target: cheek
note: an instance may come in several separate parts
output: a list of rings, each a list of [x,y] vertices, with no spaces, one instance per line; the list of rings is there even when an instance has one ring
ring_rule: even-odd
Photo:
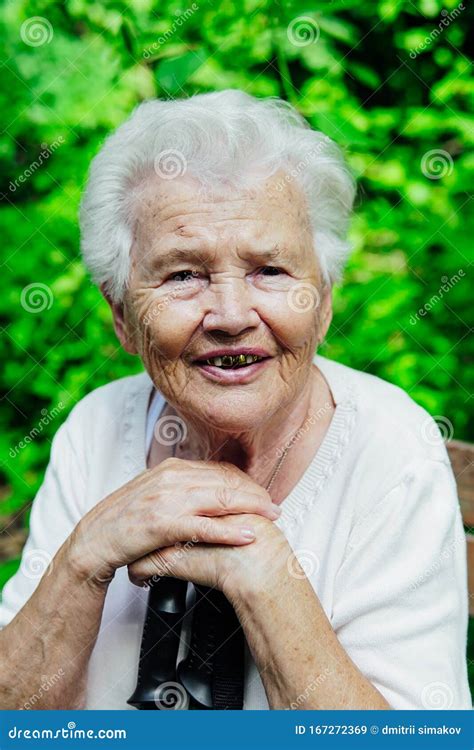
[[[157,290],[144,290],[134,295],[132,307],[135,326],[139,332],[137,345],[144,362],[159,362],[161,368],[166,368],[176,363],[188,346],[196,330],[202,322],[202,308],[197,297],[185,300],[178,300],[169,295],[160,294]],[[295,287],[290,286],[274,291],[254,289],[252,302],[263,324],[281,349],[293,355],[292,359],[302,360],[313,355],[317,340],[318,320],[318,308],[315,298],[300,285]]]
[[[298,308],[292,301],[291,290],[278,293],[268,293],[260,298],[258,309],[259,315],[274,337],[278,342],[281,348],[289,351],[296,355],[305,356],[306,351],[316,344],[318,323],[318,311],[313,301]]]
[[[196,328],[200,322],[200,312],[195,302],[191,301],[178,301],[167,296],[158,294],[154,290],[140,296],[136,306],[141,334],[143,357],[151,356],[161,362],[163,366],[178,359],[186,348]]]

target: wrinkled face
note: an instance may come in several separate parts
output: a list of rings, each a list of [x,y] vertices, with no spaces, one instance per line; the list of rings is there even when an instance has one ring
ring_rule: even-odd
[[[181,414],[234,434],[258,428],[279,409],[287,409],[307,384],[317,341],[324,336],[330,317],[330,292],[323,292],[303,195],[294,183],[287,184],[280,174],[247,190],[224,189],[211,195],[201,192],[196,181],[187,176],[172,180],[152,179],[137,198],[136,229],[132,251],[130,281],[117,329],[127,350],[138,353],[156,386]]]

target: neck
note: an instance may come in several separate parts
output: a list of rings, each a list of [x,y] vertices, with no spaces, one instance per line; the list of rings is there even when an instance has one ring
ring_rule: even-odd
[[[332,413],[333,404],[330,391],[325,380],[316,369],[312,367],[310,376],[297,398],[292,401],[291,405],[283,407],[276,412],[264,423],[253,430],[231,435],[222,431],[210,429],[208,423],[202,424],[198,421],[186,417],[187,436],[176,448],[175,457],[196,460],[226,461],[241,469],[262,486],[266,486],[277,464],[283,453],[291,453],[296,443],[300,443],[297,453],[301,452],[304,436],[310,436],[314,431],[314,423],[320,420],[320,428],[324,427],[323,420],[314,416],[325,404]]]

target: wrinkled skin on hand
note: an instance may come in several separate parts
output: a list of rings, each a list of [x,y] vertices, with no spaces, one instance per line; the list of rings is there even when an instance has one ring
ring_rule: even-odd
[[[235,599],[245,591],[253,590],[260,591],[270,588],[276,575],[289,576],[288,567],[297,565],[291,549],[280,529],[271,521],[262,515],[247,514],[240,516],[225,516],[220,521],[223,527],[228,526],[230,534],[236,526],[246,524],[254,530],[256,538],[254,543],[246,545],[218,544],[203,544],[192,542],[182,545],[174,545],[157,550],[129,565],[129,577],[132,582],[140,586],[150,579],[169,576],[218,589],[224,592],[230,600]]]

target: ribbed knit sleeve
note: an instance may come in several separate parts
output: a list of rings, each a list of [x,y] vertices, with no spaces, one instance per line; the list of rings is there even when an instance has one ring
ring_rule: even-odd
[[[467,619],[466,546],[453,475],[449,463],[428,459],[413,463],[407,468],[402,481],[394,487],[354,526],[335,583],[332,624],[341,643],[355,663],[394,709],[470,709],[472,705],[467,686],[465,656]]]
[[[85,474],[84,457],[81,452],[82,436],[71,431],[71,417],[57,431],[52,442],[50,458],[43,482],[33,502],[30,519],[30,531],[22,556],[20,567],[14,576],[4,586],[0,608],[0,628],[9,623],[30,597],[44,574],[51,574],[48,564],[82,517],[85,497]]]

